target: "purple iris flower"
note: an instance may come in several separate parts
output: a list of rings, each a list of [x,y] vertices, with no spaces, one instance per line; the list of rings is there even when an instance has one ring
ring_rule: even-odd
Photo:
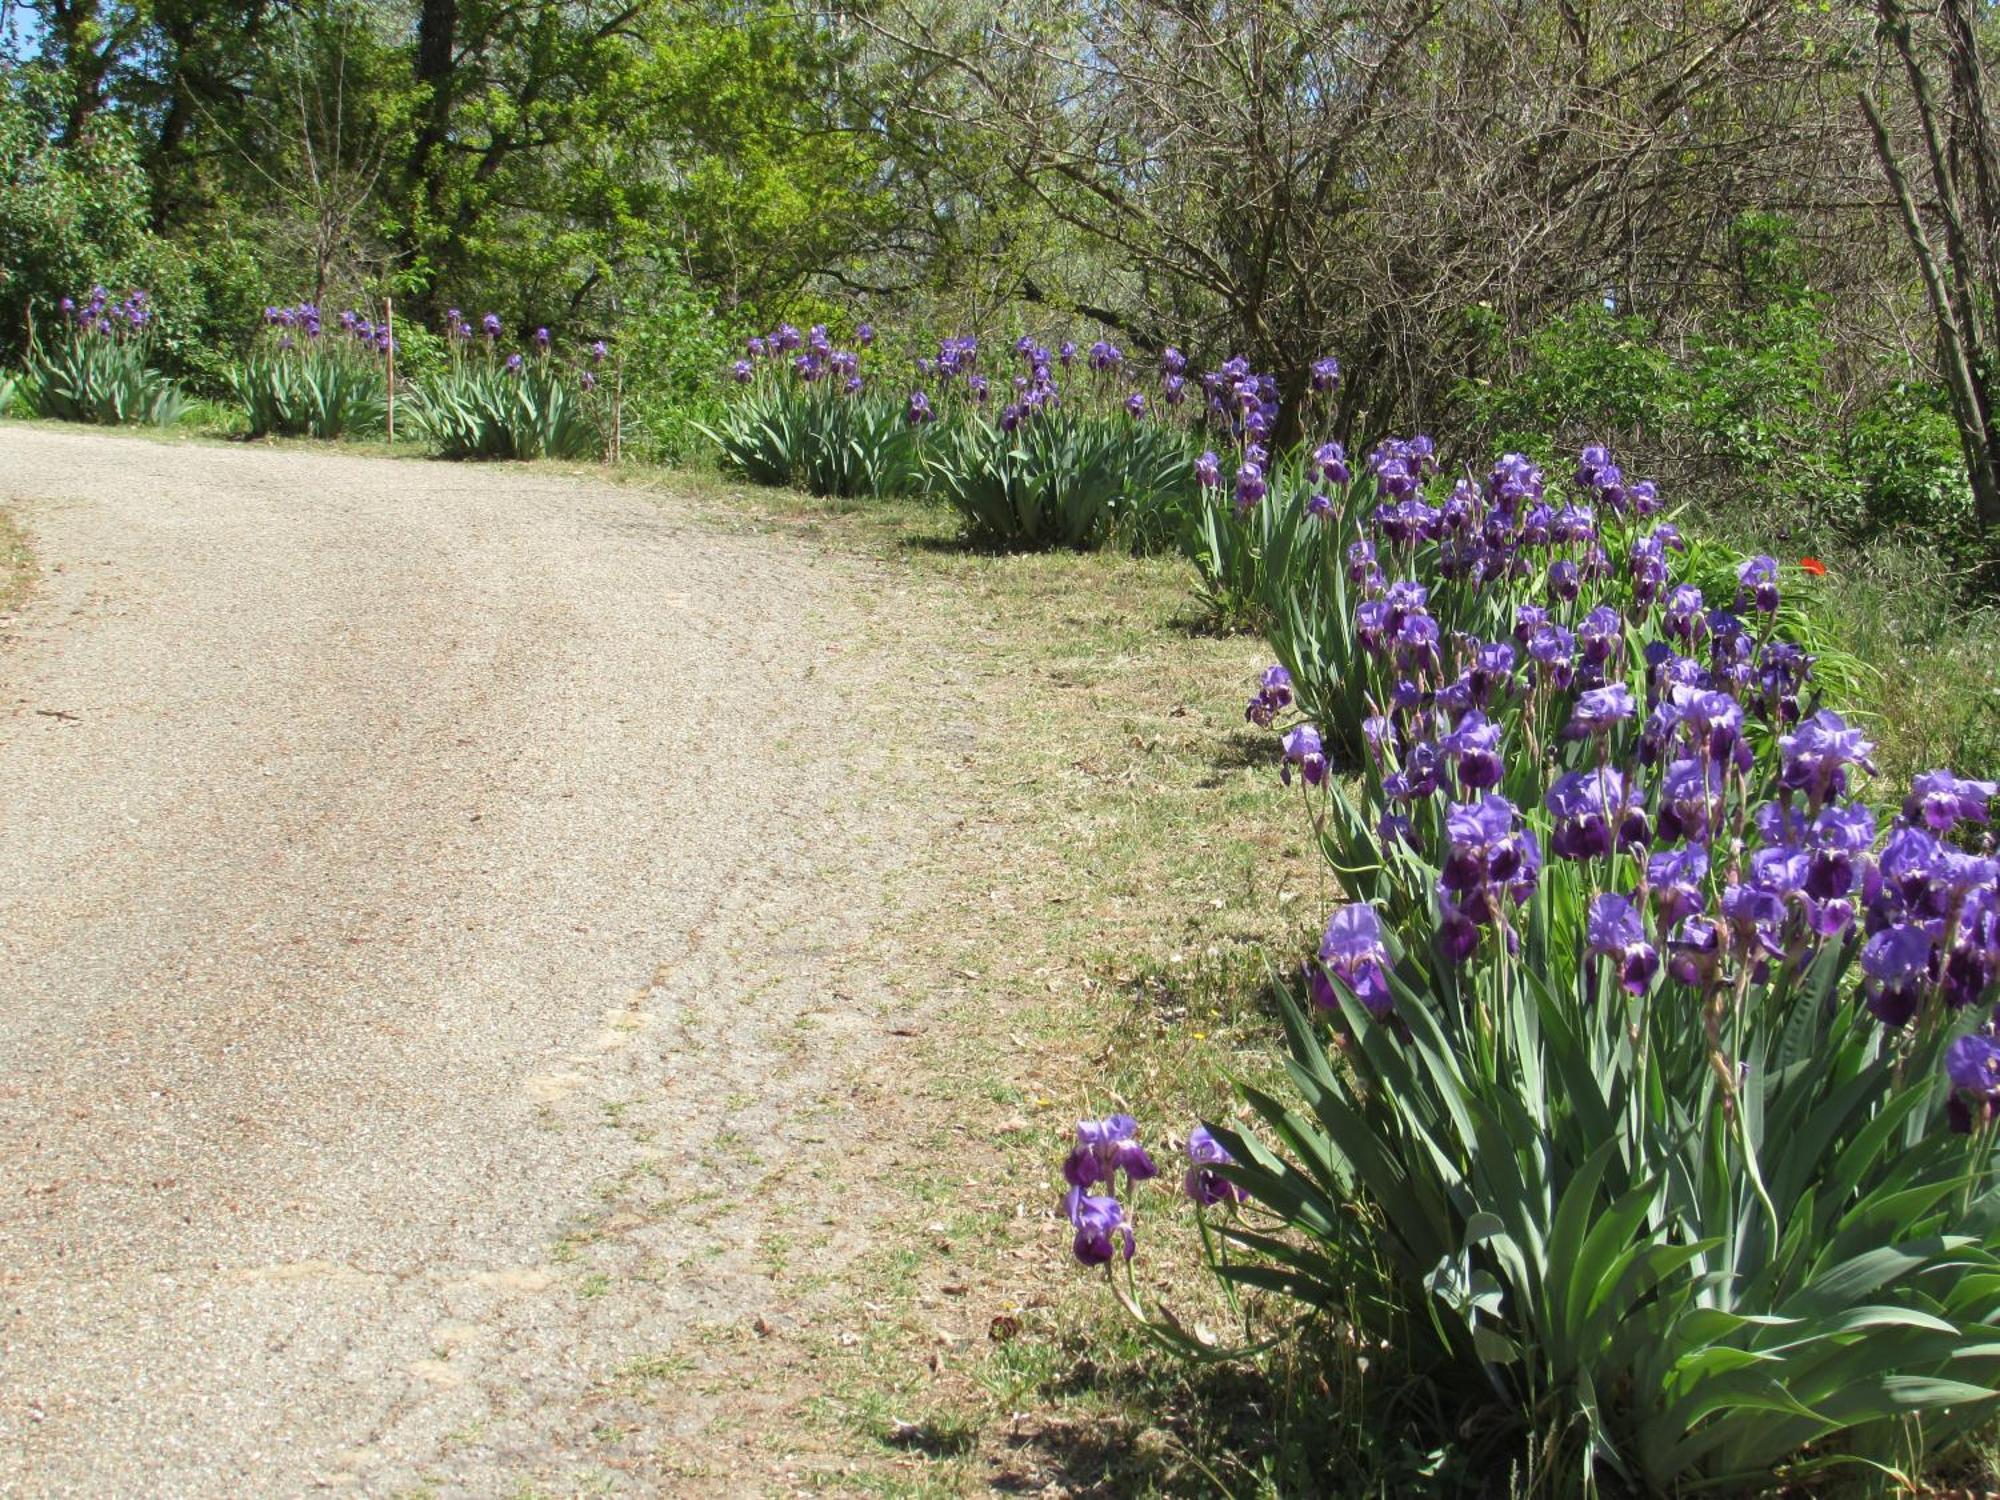
[[[1124,402],[1124,409],[1130,417],[1136,420],[1144,417],[1147,409],[1147,400],[1143,393],[1135,391],[1129,394]]]
[[[1308,724],[1298,724],[1283,735],[1282,744],[1285,761],[1282,780],[1289,786],[1292,766],[1296,764],[1306,786],[1318,787],[1327,779],[1328,767],[1321,738],[1315,726]]]
[[[1377,714],[1364,719],[1361,728],[1363,740],[1379,760],[1384,760],[1393,755],[1399,744],[1399,737],[1394,721],[1389,717]]]
[[[1705,899],[1703,888],[1710,866],[1707,852],[1701,845],[1689,845],[1683,848],[1666,850],[1651,855],[1647,864],[1647,883],[1651,888],[1662,930],[1668,930],[1702,909]]]
[[[1669,696],[1677,715],[1677,723],[1690,742],[1690,748],[1720,764],[1727,763],[1738,749],[1744,718],[1741,706],[1729,693],[1674,686]]]
[[[1567,688],[1573,679],[1577,649],[1576,637],[1561,625],[1543,624],[1531,633],[1526,643],[1527,655],[1539,673],[1558,689]]]
[[[1589,612],[1576,628],[1576,635],[1582,649],[1583,664],[1598,668],[1609,662],[1624,642],[1623,624],[1616,612],[1609,607],[1600,605]]]
[[[1315,476],[1333,484],[1347,484],[1351,478],[1343,446],[1334,440],[1321,445],[1313,451],[1308,467]]]
[[[1671,762],[1662,776],[1658,831],[1660,838],[1669,841],[1687,840],[1702,843],[1709,841],[1712,820],[1720,813],[1724,787],[1724,771],[1714,762],[1704,758],[1683,758]]]
[[[1802,888],[1816,900],[1829,901],[1846,896],[1853,887],[1856,860],[1872,846],[1876,831],[1875,815],[1866,807],[1857,805],[1831,805],[1824,807],[1813,821],[1807,838],[1811,850],[1808,871]]]
[[[1185,373],[1187,363],[1185,355],[1177,347],[1169,345],[1163,350],[1160,357],[1160,366],[1163,377],[1180,377]]]
[[[1804,790],[1814,808],[1831,796],[1846,795],[1848,766],[1858,766],[1872,773],[1874,769],[1870,756],[1873,748],[1858,729],[1850,728],[1837,713],[1822,709],[1803,721],[1792,734],[1781,736],[1778,742],[1781,759],[1780,784],[1788,790]]]
[[[1673,588],[1669,594],[1662,624],[1667,633],[1687,646],[1692,646],[1698,630],[1707,626],[1705,601],[1699,587],[1683,583]]]
[[[1610,958],[1618,965],[1621,985],[1630,993],[1637,995],[1645,993],[1659,967],[1659,953],[1647,939],[1641,913],[1624,895],[1605,891],[1596,897],[1590,909],[1586,924],[1587,953]]]
[[[1394,640],[1394,656],[1400,668],[1406,672],[1437,671],[1442,667],[1439,648],[1440,634],[1436,621],[1427,615],[1414,614],[1407,617],[1397,629]]]
[[[871,323],[864,322],[857,327],[855,336],[857,344],[864,349],[871,347],[875,337],[875,329]]]
[[[533,342],[539,351],[546,352],[550,347],[551,341],[550,330],[546,327],[537,327],[533,334]]]
[[[1260,502],[1269,491],[1262,467],[1256,461],[1247,461],[1238,468],[1234,486],[1235,504],[1240,511],[1247,511]]]
[[[1080,1188],[1073,1188],[1065,1199],[1066,1211],[1075,1229],[1073,1252],[1078,1262],[1090,1266],[1109,1264],[1116,1256],[1121,1236],[1124,1259],[1130,1261],[1134,1253],[1134,1236],[1123,1207],[1115,1197],[1084,1194]]]
[[[595,390],[597,383],[597,377],[592,371],[586,370],[579,375],[580,388],[587,393]]]
[[[1065,341],[1060,345],[1058,356],[1060,364],[1066,368],[1072,364],[1076,356],[1078,346],[1072,341]]]
[[[1340,378],[1340,367],[1337,359],[1328,356],[1313,361],[1310,367],[1310,376],[1311,386],[1314,391],[1323,394],[1330,393],[1337,388]]]
[[[1630,690],[1624,683],[1620,682],[1588,690],[1579,695],[1571,717],[1563,732],[1565,739],[1579,739],[1606,735],[1618,724],[1632,719],[1636,713],[1636,706]]]
[[[1482,708],[1511,683],[1517,662],[1517,655],[1513,645],[1504,641],[1477,644],[1466,678],[1472,702]]]
[[[1948,770],[1939,769],[1921,773],[1913,779],[1911,790],[1903,805],[1903,818],[1912,823],[1919,823],[1939,833],[1949,832],[1961,819],[1986,824],[1989,820],[1989,805],[2000,790],[2000,783],[1963,779]]]
[[[1321,519],[1331,516],[1335,512],[1331,498],[1323,493],[1315,491],[1307,499],[1305,509],[1308,514]]]
[[[1372,654],[1380,655],[1387,648],[1387,635],[1392,617],[1391,607],[1386,600],[1365,600],[1355,608],[1355,635],[1359,644]]]
[[[519,374],[522,370],[524,365],[523,356],[517,352],[509,355],[506,360],[504,368],[509,373]]]
[[[752,364],[748,359],[736,361],[732,368],[732,377],[737,384],[747,384],[753,379],[755,371]]]
[[[1687,918],[1674,931],[1668,942],[1668,971],[1675,980],[1690,987],[1703,985],[1715,976],[1722,952],[1721,930],[1716,921],[1698,914]]]
[[[1196,1125],[1189,1133],[1186,1149],[1190,1164],[1184,1179],[1184,1189],[1188,1197],[1199,1206],[1206,1207],[1239,1202],[1247,1196],[1242,1189],[1213,1170],[1219,1166],[1233,1164],[1234,1158],[1214,1137],[1205,1125]]]
[[[1738,602],[1739,608],[1747,600],[1753,602],[1757,610],[1767,614],[1775,612],[1779,605],[1778,566],[1774,558],[1760,554],[1745,561],[1738,568],[1739,591]]]
[[[1477,939],[1477,928],[1490,924],[1499,914],[1503,894],[1520,904],[1533,893],[1542,864],[1539,845],[1511,801],[1491,793],[1477,801],[1455,805],[1447,811],[1446,830],[1449,847],[1438,883],[1445,910],[1438,937],[1446,953],[1455,960],[1469,957]]]
[[[1459,783],[1468,790],[1484,790],[1499,785],[1504,770],[1500,753],[1503,735],[1502,726],[1489,720],[1485,714],[1475,709],[1464,714],[1452,731],[1439,738],[1437,747],[1455,764]]]
[[[1217,454],[1211,450],[1203,452],[1197,459],[1194,468],[1198,483],[1207,488],[1219,488],[1221,483],[1220,466]]]
[[[498,338],[501,331],[501,321],[497,313],[489,312],[482,316],[481,323],[482,331],[487,339],[494,340]]]
[[[1946,1074],[1953,1089],[1989,1099],[2000,1095],[2000,1043],[1990,1036],[1975,1033],[1958,1038],[1947,1050],[1945,1058]]]
[[[1546,795],[1545,803],[1555,820],[1549,850],[1559,858],[1578,860],[1602,857],[1611,853],[1614,847],[1642,848],[1649,842],[1651,831],[1635,788],[1628,792],[1626,780],[1617,768],[1604,767],[1594,770],[1568,772],[1556,779]]]
[[[1087,1188],[1101,1184],[1112,1186],[1117,1172],[1124,1171],[1130,1183],[1157,1176],[1157,1169],[1137,1139],[1137,1122],[1131,1115],[1115,1114],[1100,1120],[1080,1120],[1076,1129],[1076,1144],[1064,1163],[1064,1176],[1074,1187]]]
[[[911,392],[906,409],[906,422],[912,427],[918,427],[936,420],[936,415],[926,394],[921,389]]]
[[[1862,948],[1863,994],[1869,1010],[1886,1025],[1897,1029],[1907,1024],[1915,1014],[1923,986],[1928,982],[1934,945],[1931,936],[1922,926],[1905,923],[1888,927],[1871,936]]]
[[[1371,903],[1353,903],[1336,909],[1330,916],[1317,956],[1323,974],[1342,983],[1377,1020],[1386,1018],[1394,1003],[1387,975],[1390,958],[1379,917]],[[1328,1008],[1336,1003],[1330,990],[1317,998]]]
[[[1656,538],[1648,537],[1634,542],[1630,549],[1629,556],[1634,602],[1641,608],[1650,607],[1669,577],[1664,548]]]
[[[589,353],[593,363],[601,365],[608,356],[608,348],[605,342],[600,339],[593,342],[589,347]]]
[[[1273,664],[1262,675],[1258,692],[1251,698],[1246,714],[1247,721],[1269,728],[1277,714],[1292,703],[1293,697],[1291,674],[1280,664]]]

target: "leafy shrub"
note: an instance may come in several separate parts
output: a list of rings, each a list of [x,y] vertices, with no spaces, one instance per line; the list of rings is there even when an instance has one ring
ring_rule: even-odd
[[[131,129],[115,112],[107,112],[74,145],[56,145],[54,126],[61,119],[58,81],[42,69],[16,68],[0,81],[0,303],[9,313],[0,323],[0,357],[26,356],[25,330],[18,319],[22,307],[49,308],[75,287],[101,281],[125,283],[126,262],[147,240],[148,186]]]
[[[1861,485],[1865,507],[1861,528],[1864,534],[1913,538],[1940,551],[1949,562],[1962,569],[1989,559],[1991,544],[1978,536],[1971,490],[1956,427],[1941,388],[1912,382],[1899,382],[1865,406],[1854,418],[1849,439],[1850,463]]]
[[[17,377],[7,372],[0,372],[0,418],[11,415],[18,386]]]
[[[1175,508],[1176,498],[1194,492],[1192,458],[1185,437],[1176,427],[1070,413],[1060,408],[1018,418],[1013,429],[971,416],[949,426],[927,445],[924,464],[930,491],[958,511],[975,541],[1008,547],[1089,549],[1103,545],[1116,531],[1137,532],[1161,512]]]
[[[1317,836],[1348,897],[1286,1010],[1288,1088],[1241,1087],[1254,1130],[1211,1124],[1190,1134],[1187,1192],[1209,1212],[1215,1271],[1231,1286],[1276,1296],[1427,1394],[1389,1401],[1451,1414],[1436,1442],[1472,1451],[1475,1468],[1526,1463],[1566,1493],[1613,1483],[1656,1494],[1894,1465],[1936,1450],[1990,1415],[2000,1357],[2000,1045],[1992,1009],[2000,967],[2000,869],[1982,832],[1997,788],[1939,771],[1920,776],[1887,831],[1858,794],[1870,751],[1862,735],[1815,705],[1811,657],[1784,634],[1789,578],[1770,557],[1723,561],[1654,519],[1659,502],[1592,449],[1563,501],[1518,457],[1433,505],[1406,444],[1370,455],[1381,501],[1356,559],[1348,657],[1336,664],[1369,712],[1350,732],[1369,749],[1352,790],[1330,776],[1321,723],[1285,731],[1286,773],[1305,787]],[[1084,1124],[1066,1169],[1078,1257],[1093,1265],[1131,1260],[1130,1219],[1115,1191],[1154,1174],[1127,1116]],[[1292,702],[1289,673],[1268,672],[1250,716],[1270,725]],[[1673,582],[1672,557],[1706,585]],[[1163,1313],[1160,1337],[1190,1343]]]
[[[663,269],[657,276],[642,305],[621,319],[616,340],[627,450],[650,462],[681,463],[709,444],[726,419],[726,404],[716,375],[737,343],[736,330],[680,275]]]
[[[498,356],[499,319],[489,313],[483,320],[485,349],[456,354],[448,370],[414,389],[410,405],[412,423],[437,456],[450,459],[587,459],[604,455],[604,432],[592,404],[597,376],[589,369],[570,375],[558,368],[549,349],[546,330],[537,330],[535,354]],[[450,333],[456,347],[469,345],[475,333],[453,311]]]
[[[306,303],[297,308],[267,310],[267,333],[232,373],[232,384],[253,438],[275,435],[330,440],[381,433],[387,411],[386,347],[390,335],[352,311],[342,314],[337,334],[326,334],[317,309]]]
[[[151,366],[149,329],[154,318],[146,292],[134,291],[116,305],[99,286],[82,307],[64,298],[62,336],[51,345],[37,340],[28,353],[21,391],[32,413],[43,418],[85,423],[170,425],[179,418],[185,400],[175,384]]]

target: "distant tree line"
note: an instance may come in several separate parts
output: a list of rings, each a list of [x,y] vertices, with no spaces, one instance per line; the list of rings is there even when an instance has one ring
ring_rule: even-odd
[[[1885,524],[1926,508],[1965,536],[2000,524],[1994,317],[2000,305],[2000,176],[1985,63],[1991,20],[1972,0],[1859,0],[1815,8],[1770,0],[884,0],[826,10],[668,0],[0,0],[0,303],[22,307],[90,268],[141,271],[184,293],[186,363],[246,332],[263,301],[393,294],[419,319],[460,303],[628,340],[636,358],[684,389],[737,332],[777,318],[868,312],[936,332],[1101,324],[1138,352],[1178,343],[1200,359],[1242,352],[1295,389],[1321,352],[1343,360],[1345,440],[1428,423],[1474,447],[1510,436],[1556,443],[1585,427],[1623,440],[1691,484],[1739,498],[1773,485],[1841,525]],[[17,347],[26,319],[6,316],[0,340]],[[1938,472],[1941,433],[1959,473]]]

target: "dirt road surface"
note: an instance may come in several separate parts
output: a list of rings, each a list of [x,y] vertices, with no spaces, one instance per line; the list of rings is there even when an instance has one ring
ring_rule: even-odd
[[[42,577],[0,639],[0,1495],[113,1497],[788,1492],[797,1474],[747,1454],[742,1433],[776,1397],[755,1379],[757,1340],[781,1341],[787,1310],[770,1266],[805,1243],[818,1273],[869,1244],[871,1204],[848,1164],[879,1147],[862,1080],[893,1046],[869,951],[895,885],[935,839],[946,813],[908,796],[909,766],[878,705],[929,670],[921,650],[869,645],[855,603],[883,585],[861,562],[677,520],[672,507],[598,483],[522,471],[136,439],[0,425],[0,491],[30,535]],[[736,1395],[670,1388],[720,1331],[752,1349]],[[622,1422],[621,1391],[648,1380],[648,1420]]]

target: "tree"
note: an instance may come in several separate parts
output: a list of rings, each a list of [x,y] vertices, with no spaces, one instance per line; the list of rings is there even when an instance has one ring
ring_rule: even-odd
[[[1889,54],[1884,72],[1892,78],[1899,64],[1905,102],[1930,198],[1920,205],[1904,153],[1881,99],[1888,77],[1862,87],[1857,98],[1925,289],[1946,384],[1972,484],[1978,524],[1989,532],[2000,526],[2000,431],[1995,425],[1996,346],[1993,319],[2000,314],[2000,156],[1986,102],[1978,31],[1967,0],[1940,0],[1929,35],[1921,39],[1902,0],[1877,0],[1880,38]]]

